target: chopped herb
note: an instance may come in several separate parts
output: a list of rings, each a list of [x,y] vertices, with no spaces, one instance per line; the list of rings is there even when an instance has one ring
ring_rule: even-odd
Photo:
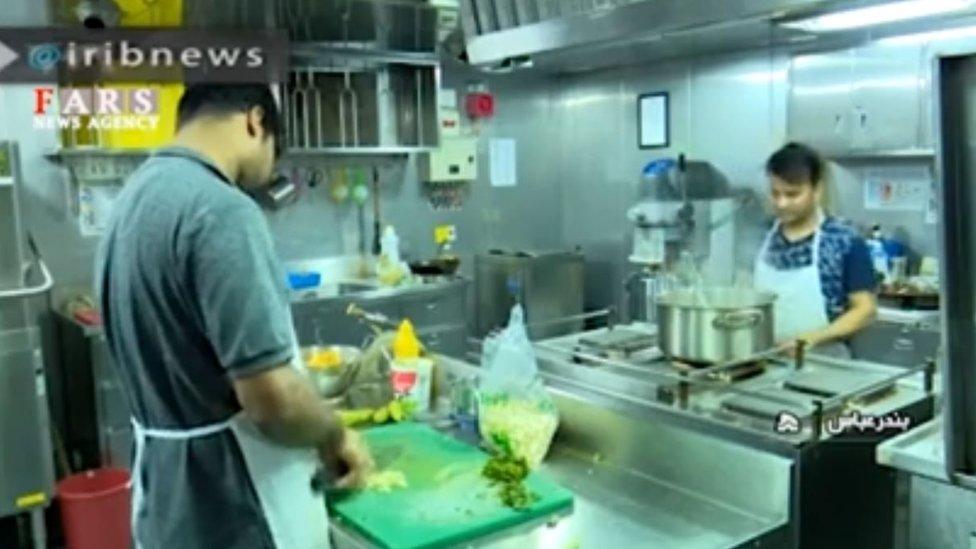
[[[482,473],[497,490],[498,495],[503,504],[514,509],[524,509],[539,499],[537,495],[528,491],[524,485],[524,481],[530,471],[525,458],[517,458],[512,455],[509,449],[492,456],[483,468]],[[505,449],[507,445],[495,440],[499,447]]]

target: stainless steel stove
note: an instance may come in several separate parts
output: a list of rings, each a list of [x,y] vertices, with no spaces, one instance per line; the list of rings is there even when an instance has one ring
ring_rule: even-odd
[[[807,353],[799,360],[770,353],[751,360],[712,365],[689,364],[667,359],[656,345],[656,335],[653,326],[638,323],[594,330],[537,342],[536,346],[543,375],[555,383],[580,384],[591,390],[625,398],[640,399],[650,406],[663,410],[694,416],[708,423],[797,445],[832,436],[823,428],[827,423],[843,415],[879,416],[893,412],[924,397],[931,388],[932,364],[905,368]],[[799,420],[800,430],[778,428],[784,413]]]
[[[643,422],[662,422],[673,427],[713,437],[717,446],[728,441],[792,460],[788,547],[848,546],[869,547],[891,546],[895,504],[894,476],[874,461],[877,444],[931,418],[933,410],[932,379],[934,363],[909,368],[802,353],[800,360],[767,352],[751,360],[709,365],[687,364],[668,360],[657,346],[653,326],[632,323],[535,342],[541,375],[554,390],[578,395]],[[727,474],[728,490],[738,490],[734,466]],[[701,459],[699,454],[689,454],[687,460]],[[869,516],[862,509],[873,509]]]

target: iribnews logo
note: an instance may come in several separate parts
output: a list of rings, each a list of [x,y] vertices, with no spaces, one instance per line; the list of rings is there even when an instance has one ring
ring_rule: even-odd
[[[227,30],[215,29],[109,28],[94,32],[87,29],[65,28],[30,28],[0,27],[0,81],[30,84],[69,82],[73,85],[94,86],[109,83],[149,82],[198,83],[273,82],[282,80],[288,75],[289,49],[286,33],[273,29]]]
[[[220,46],[208,47],[189,46],[178,48],[163,46],[142,47],[123,40],[117,43],[109,41],[101,44],[79,44],[71,40],[63,46],[54,43],[38,44],[31,47],[27,62],[31,67],[46,73],[62,62],[70,69],[100,68],[104,69],[171,68],[241,68],[254,69],[262,67],[266,61],[266,55],[263,47]]]

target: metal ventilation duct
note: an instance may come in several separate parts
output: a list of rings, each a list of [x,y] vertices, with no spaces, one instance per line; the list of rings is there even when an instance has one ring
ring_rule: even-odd
[[[460,8],[466,58],[469,63],[490,70],[510,70],[531,66],[550,72],[578,72],[608,66],[716,52],[775,46],[798,47],[821,46],[841,40],[864,40],[868,32],[864,29],[824,34],[815,34],[776,23],[845,9],[888,3],[893,0],[461,0]],[[884,30],[909,28],[910,32],[963,14],[954,14],[887,25]]]

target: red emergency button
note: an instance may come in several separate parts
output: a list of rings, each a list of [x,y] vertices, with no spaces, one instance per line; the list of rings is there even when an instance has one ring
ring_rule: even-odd
[[[493,116],[494,112],[494,98],[489,92],[477,92],[475,93],[469,93],[466,97],[465,103],[468,116],[474,119],[485,118],[489,118]]]

